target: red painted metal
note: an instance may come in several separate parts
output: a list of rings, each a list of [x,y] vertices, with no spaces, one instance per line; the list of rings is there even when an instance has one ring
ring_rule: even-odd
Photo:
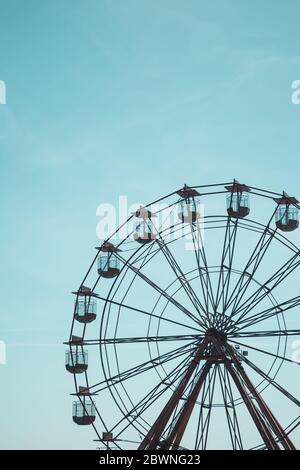
[[[257,391],[245,371],[241,363],[241,359],[237,353],[227,342],[226,338],[213,329],[209,329],[199,345],[197,352],[188,367],[178,386],[139,447],[139,449],[167,449],[171,450],[178,449],[191,416],[201,389],[213,364],[224,363],[244,402],[267,449],[274,450],[295,450],[295,447],[263,399]],[[201,361],[205,362],[195,384],[189,394],[183,407],[172,426],[167,437],[162,437],[169,421],[185,391],[197,367]]]
[[[206,336],[200,344],[196,354],[189,365],[182,379],[177,388],[162,411],[159,416],[150,429],[150,430],[143,440],[138,449],[156,449],[160,444],[161,440],[161,436],[171,416],[183,395],[184,392],[198,364],[200,359],[206,348],[209,342]]]
[[[196,190],[185,185],[184,188],[178,191],[177,190],[177,194],[181,197],[185,199],[187,198],[196,197],[200,196],[200,193]]]
[[[168,449],[172,450],[178,449],[184,433],[187,426],[190,418],[198,396],[205,381],[213,362],[207,361],[204,366],[199,376],[198,380],[186,402],[176,422],[176,423],[167,439],[166,438],[165,443],[161,448],[164,449]]]
[[[231,354],[233,363],[241,378],[246,385],[250,393],[256,401],[261,411],[261,415],[265,418],[273,432],[276,439],[281,443],[285,450],[296,450],[294,445],[284,431],[280,424],[267,405],[260,394],[259,394],[249,378],[237,357],[236,353],[232,350]]]

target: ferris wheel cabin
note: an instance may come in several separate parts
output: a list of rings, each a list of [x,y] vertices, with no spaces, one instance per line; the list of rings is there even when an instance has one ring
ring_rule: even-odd
[[[83,398],[83,402],[78,401],[74,401],[73,404],[73,420],[76,424],[81,425],[88,425],[92,424],[95,420],[96,416],[96,412],[94,403],[89,401],[87,403],[85,398]]]
[[[248,192],[251,191],[249,187],[234,180],[233,185],[224,187],[229,193],[227,197],[227,212],[230,218],[243,218],[250,214],[249,196]]]
[[[106,242],[100,247],[96,247],[99,251],[98,261],[98,273],[101,277],[108,278],[113,278],[117,276],[120,272],[120,264],[117,258],[114,253],[121,251],[120,249],[116,247],[110,242]]]
[[[192,223],[197,221],[200,217],[199,201],[198,197],[201,195],[196,190],[185,185],[183,189],[180,190],[176,193],[183,199],[180,202],[180,208],[178,214],[179,219],[184,223]]]
[[[65,362],[65,366],[67,371],[74,374],[78,374],[82,373],[86,371],[88,367],[88,351],[81,348],[76,347],[72,349],[70,349],[66,351]]]
[[[287,193],[283,192],[283,196],[280,198],[275,198],[274,200],[278,206],[275,216],[276,220],[276,227],[282,231],[287,232],[293,231],[298,228],[299,224],[299,210],[296,204],[298,204],[298,200],[296,198],[287,196]]]
[[[97,304],[95,299],[91,299],[91,296],[85,296],[84,300],[79,300],[75,301],[75,312],[74,316],[76,320],[80,323],[90,323],[96,319],[96,312]]]
[[[152,217],[156,217],[150,211],[143,207],[139,207],[141,208],[132,214],[137,218],[142,220],[137,223],[134,235],[134,240],[141,244],[146,244],[151,242],[155,240],[156,236],[153,232],[153,228]]]

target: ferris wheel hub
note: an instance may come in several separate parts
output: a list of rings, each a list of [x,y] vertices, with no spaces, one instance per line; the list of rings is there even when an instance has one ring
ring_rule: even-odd
[[[223,342],[227,340],[227,338],[226,334],[222,331],[221,331],[216,328],[210,328],[206,330],[205,336],[208,338],[213,338]]]

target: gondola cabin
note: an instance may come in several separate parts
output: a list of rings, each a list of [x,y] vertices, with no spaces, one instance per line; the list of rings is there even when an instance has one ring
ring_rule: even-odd
[[[179,190],[177,193],[182,199],[179,204],[179,209],[178,216],[180,220],[184,223],[192,223],[197,221],[200,217],[200,206],[199,197],[200,195],[198,191],[185,185],[183,189]]]
[[[97,308],[96,300],[91,298],[90,296],[85,296],[84,300],[79,300],[78,298],[75,302],[75,319],[80,323],[89,323],[95,320],[96,318],[96,306]]]
[[[134,235],[134,240],[141,244],[146,244],[151,242],[156,239],[156,235],[154,232],[154,227],[152,222],[152,218],[156,216],[150,212],[150,211],[143,207],[139,207],[141,208],[132,214],[138,219]]]
[[[99,255],[97,261],[98,265],[97,267],[99,275],[104,278],[113,278],[117,276],[120,272],[120,263],[118,259],[115,254],[116,253],[122,251],[109,242],[106,242],[100,247],[96,247],[99,251]]]
[[[277,203],[278,207],[276,211],[275,218],[276,227],[280,230],[286,232],[290,232],[298,228],[299,224],[299,210],[296,204],[298,204],[298,200],[296,198],[288,196],[287,193],[283,192],[283,196],[280,198],[274,198],[274,201]]]
[[[67,371],[71,373],[78,374],[82,373],[86,371],[88,367],[88,351],[84,350],[80,347],[76,347],[70,349],[66,351],[65,362],[65,366]]]
[[[249,194],[250,189],[249,187],[234,180],[233,185],[224,187],[229,193],[227,196],[227,212],[229,217],[234,218],[245,218],[250,212],[249,198]]]
[[[95,406],[93,402],[86,402],[86,401],[84,397],[83,402],[77,401],[73,402],[73,420],[76,424],[81,425],[88,425],[92,424],[95,420],[96,416]]]

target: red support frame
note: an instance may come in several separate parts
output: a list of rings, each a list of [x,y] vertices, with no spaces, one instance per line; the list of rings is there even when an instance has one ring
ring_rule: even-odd
[[[280,424],[252,383],[241,364],[241,359],[223,336],[214,331],[208,330],[207,334],[200,343],[196,353],[179,384],[138,448],[143,450],[164,449],[173,450],[178,449],[191,416],[200,392],[213,365],[223,363],[232,378],[241,397],[267,449],[272,450],[296,450],[295,446],[284,431]],[[201,361],[205,361],[200,372],[196,378],[195,383],[190,391],[186,401],[171,427],[166,437],[164,434],[168,424],[179,403],[182,398],[191,379]]]

